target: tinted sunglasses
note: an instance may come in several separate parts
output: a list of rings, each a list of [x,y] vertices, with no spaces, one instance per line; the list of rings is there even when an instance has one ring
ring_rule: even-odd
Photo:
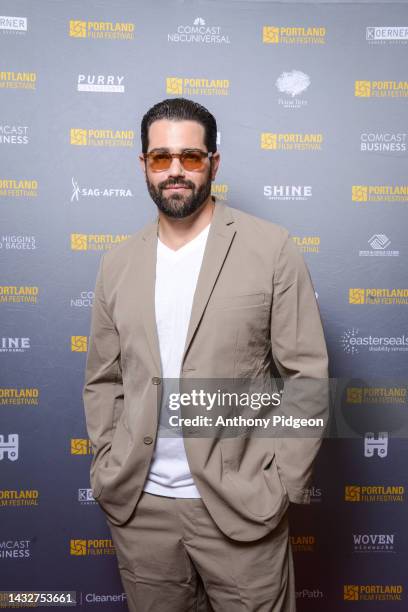
[[[213,153],[209,152],[205,152],[198,149],[186,149],[179,153],[171,153],[165,150],[154,150],[148,153],[143,156],[151,170],[157,172],[167,170],[170,168],[173,158],[178,158],[183,168],[187,171],[200,171],[204,169],[205,165],[205,160],[212,157]]]

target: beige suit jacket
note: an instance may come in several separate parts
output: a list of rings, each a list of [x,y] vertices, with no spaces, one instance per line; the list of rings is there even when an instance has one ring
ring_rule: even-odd
[[[195,293],[180,374],[180,378],[250,378],[268,374],[275,365],[283,379],[307,378],[324,380],[328,375],[327,352],[318,308],[309,274],[302,257],[285,228],[217,202],[214,212]],[[97,278],[83,396],[87,427],[94,452],[91,469],[91,483],[94,496],[112,523],[124,524],[136,508],[152,458],[158,425],[157,396],[160,389],[161,368],[154,302],[157,234],[157,220],[102,257]],[[251,541],[264,536],[276,526],[288,507],[289,502],[308,503],[312,464],[322,441],[318,438],[284,439],[258,437],[250,440],[198,438],[184,439],[188,462],[196,485],[213,519],[225,534],[236,540]],[[306,403],[308,415],[313,417],[318,405],[313,400]]]

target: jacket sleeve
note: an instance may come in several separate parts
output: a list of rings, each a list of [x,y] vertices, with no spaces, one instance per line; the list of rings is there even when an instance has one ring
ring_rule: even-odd
[[[96,280],[94,305],[92,312],[91,329],[85,376],[85,383],[83,391],[83,397],[87,429],[94,453],[91,468],[91,482],[105,455],[109,452],[117,421],[123,409],[124,400],[122,374],[120,363],[120,339],[105,300],[103,275],[104,257],[103,255]]]
[[[328,412],[328,357],[320,315],[310,275],[302,256],[291,237],[287,234],[277,260],[274,277],[273,298],[271,313],[271,340],[272,354],[275,364],[284,383],[283,399],[281,405],[281,414],[286,417],[290,416],[304,418],[323,418],[325,423]],[[277,465],[281,479],[286,487],[290,501],[296,503],[308,503],[310,499],[309,486],[312,473],[312,465],[321,443],[322,430],[307,431],[300,429],[277,434],[275,449]]]

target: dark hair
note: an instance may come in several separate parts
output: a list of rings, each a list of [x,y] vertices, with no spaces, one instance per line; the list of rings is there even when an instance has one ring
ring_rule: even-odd
[[[191,120],[196,121],[204,127],[205,133],[204,139],[208,152],[216,152],[217,125],[214,116],[203,106],[191,100],[183,98],[172,98],[161,101],[148,110],[142,119],[141,126],[142,153],[146,153],[148,148],[148,129],[153,122],[158,120],[165,119],[174,121]]]

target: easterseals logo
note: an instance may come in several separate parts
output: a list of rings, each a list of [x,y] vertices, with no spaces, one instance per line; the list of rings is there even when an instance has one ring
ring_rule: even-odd
[[[0,543],[0,558],[9,560],[18,559],[20,560],[30,558],[31,554],[31,540],[2,540]]]
[[[359,202],[408,202],[408,185],[352,185],[352,201]]]
[[[71,439],[71,455],[92,455],[93,453],[91,441],[88,439]]]
[[[344,498],[346,502],[358,503],[362,502],[371,503],[384,503],[382,502],[399,503],[404,502],[405,492],[404,486],[400,485],[393,485],[389,486],[379,485],[360,486],[352,485],[345,485],[345,496]]]
[[[16,89],[31,90],[35,90],[36,87],[37,75],[35,72],[24,72],[4,71],[0,71],[0,89]]]
[[[134,131],[132,130],[93,129],[71,128],[70,131],[70,141],[71,145],[78,146],[111,147],[134,147]]]
[[[400,26],[368,26],[366,29],[366,41],[371,44],[384,44],[388,43],[399,44],[407,44],[408,40],[408,27]]]
[[[7,337],[0,337],[0,353],[6,353],[4,352],[13,353],[22,353],[26,352],[31,349],[30,342],[30,338],[26,337],[25,338]]]
[[[289,201],[306,201],[312,197],[312,185],[265,185],[263,189],[264,197],[270,200]]]
[[[307,90],[311,83],[310,78],[307,74],[298,70],[293,70],[290,72],[283,72],[276,81],[275,84],[280,93],[286,94],[286,97],[279,97],[278,102],[283,108],[290,109],[298,109],[303,106],[307,105],[308,101],[304,99],[300,99],[299,96]]]
[[[70,20],[69,25],[69,36],[73,38],[90,39],[129,40],[133,40],[135,33],[135,24],[127,22],[110,22],[90,21]]]
[[[395,98],[408,97],[408,81],[377,81],[355,80],[355,97],[368,98],[368,97],[379,98]]]
[[[340,343],[343,349],[347,354],[354,355],[366,350],[373,352],[382,352],[386,353],[395,352],[403,352],[408,351],[408,335],[392,336],[387,336],[365,335],[361,334],[357,328],[352,328],[345,331],[340,338]]]
[[[8,490],[4,489],[0,491],[0,507],[12,507],[35,506],[39,506],[39,491],[35,489],[29,490]]]
[[[8,388],[2,387],[0,390],[0,405],[39,405],[39,397],[40,393],[38,388]]]
[[[79,74],[77,80],[77,90],[81,92],[111,93],[125,93],[124,76],[116,75],[107,75],[85,74]]]
[[[396,585],[386,584],[387,585],[372,584],[368,585],[344,585],[343,594],[343,599],[346,601],[401,601],[403,594],[403,585]]]
[[[220,25],[207,24],[205,20],[201,17],[197,17],[193,22],[193,24],[181,24],[177,26],[176,31],[167,34],[167,38],[168,42],[177,43],[188,43],[209,44],[213,44],[217,45],[222,44],[230,44],[230,40],[229,35],[224,32]]]
[[[290,535],[290,540],[292,551],[296,553],[303,552],[315,552],[316,540],[316,535]]]
[[[320,236],[292,236],[293,240],[299,249],[303,253],[312,253],[317,254],[320,250]]]
[[[373,132],[365,132],[360,135],[360,151],[364,152],[379,153],[399,153],[407,151],[407,133],[385,132],[381,133]]]
[[[321,151],[323,142],[323,134],[319,133],[275,133],[263,132],[261,135],[261,148],[269,150],[284,150],[293,151],[297,150],[306,151]]]
[[[37,304],[38,300],[39,292],[39,288],[36,286],[0,286],[0,303],[15,303],[22,304],[24,303]]]
[[[210,96],[227,96],[230,92],[230,81],[227,79],[190,78],[183,77],[166,77],[166,93],[171,95],[184,96],[193,96],[197,95]]]
[[[386,234],[375,234],[367,241],[371,249],[369,250],[359,250],[359,256],[373,256],[377,257],[379,256],[394,257],[399,256],[399,250],[392,250],[388,248],[391,244],[391,241]]]
[[[106,251],[111,249],[115,246],[126,240],[130,237],[130,234],[71,234],[71,250],[78,251]]]
[[[263,26],[262,36],[264,44],[298,44],[302,45],[319,44],[325,44],[326,40],[326,27],[284,27],[267,25],[269,26]]]
[[[24,145],[29,143],[29,130],[28,126],[12,125],[8,125],[4,124],[0,126],[0,144],[7,145]]]
[[[10,179],[0,178],[0,197],[15,198],[34,198],[38,196],[38,180],[16,179]]]
[[[87,352],[88,346],[88,340],[87,336],[81,336],[75,335],[77,336],[71,336],[71,351],[74,352]]]
[[[395,305],[408,304],[408,288],[394,288],[390,289],[386,288],[349,288],[349,303],[357,305],[367,304],[368,305]]]
[[[27,18],[23,17],[9,16],[0,16],[0,33],[6,34],[23,34],[27,32],[27,24],[28,26]]]
[[[228,184],[214,183],[212,183],[211,188],[211,194],[215,197],[220,201],[227,201],[228,199],[228,194],[229,188]]]
[[[396,552],[395,539],[395,534],[388,534],[362,533],[354,534],[353,532],[352,536],[353,548],[353,552],[376,553]]]
[[[75,556],[96,556],[115,555],[115,549],[111,539],[70,539],[70,555]]]
[[[126,198],[133,197],[132,191],[128,188],[96,187],[81,187],[76,179],[73,176],[71,180],[72,186],[71,202],[79,202],[80,199],[86,199],[89,201],[98,198],[108,199],[113,198]]]

